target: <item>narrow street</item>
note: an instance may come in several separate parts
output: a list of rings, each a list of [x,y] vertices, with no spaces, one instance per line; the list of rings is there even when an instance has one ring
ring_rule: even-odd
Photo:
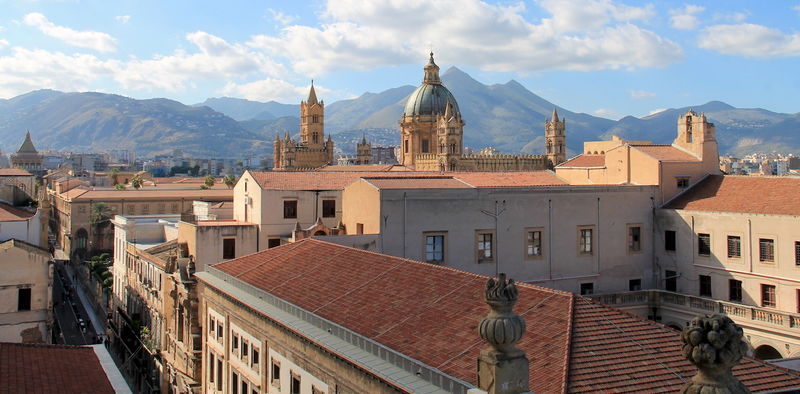
[[[54,302],[54,315],[57,329],[60,329],[60,334],[56,339],[57,343],[73,345],[83,345],[101,343],[97,333],[103,333],[102,327],[98,330],[95,320],[95,313],[81,295],[82,289],[76,288],[73,277],[61,262],[57,262],[55,267],[54,274],[53,298]]]

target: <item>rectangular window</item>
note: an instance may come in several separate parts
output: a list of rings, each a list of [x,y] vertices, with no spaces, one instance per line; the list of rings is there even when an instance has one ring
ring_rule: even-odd
[[[542,230],[526,230],[526,257],[531,258],[542,257]]]
[[[589,228],[583,228],[579,230],[579,253],[582,254],[591,255],[593,252],[593,229]]]
[[[298,204],[297,200],[285,200],[284,202],[284,206],[283,210],[285,219],[293,219],[297,218],[297,204]]]
[[[356,226],[356,234],[360,235],[364,234],[364,224],[362,223],[357,223]]]
[[[641,279],[631,279],[633,280],[629,280],[629,291],[637,291],[641,290]]]
[[[231,390],[232,394],[238,394],[239,392],[239,387],[238,376],[235,372],[231,372]]]
[[[795,263],[796,265],[800,265],[800,241],[795,241],[794,246],[795,259]]]
[[[444,253],[445,235],[441,234],[433,234],[427,235],[426,233],[425,238],[425,261],[431,263],[444,263]]]
[[[223,364],[222,360],[218,358],[217,361],[217,391],[222,391],[223,387]]]
[[[798,289],[796,290],[797,298],[797,313],[800,313],[800,289]]]
[[[677,290],[677,271],[665,270],[665,290],[667,291],[676,292]]]
[[[727,236],[727,254],[728,258],[741,258],[741,238],[738,236]]]
[[[772,308],[776,307],[776,286],[772,285],[761,284],[761,301],[762,299],[761,306],[764,307],[772,307]]]
[[[594,292],[594,288],[593,283],[581,283],[580,286],[580,294],[583,295],[592,295]]]
[[[637,252],[641,251],[641,227],[637,226],[628,227],[628,252]]]
[[[251,368],[252,366],[255,370],[256,369],[260,362],[260,352],[258,348],[254,347],[252,349],[251,364]]]
[[[232,334],[231,339],[231,348],[232,352],[237,353],[238,353],[239,345],[239,338],[237,334]]]
[[[677,188],[682,189],[688,188],[689,184],[690,178],[684,177],[677,177],[676,180],[676,184]]]
[[[224,238],[223,241],[223,259],[232,259],[236,257],[235,248],[236,242],[235,238]]]
[[[27,311],[31,310],[31,288],[19,288],[18,291],[18,311]]]
[[[698,254],[702,256],[709,256],[711,253],[711,249],[710,234],[702,233],[698,233]]]
[[[243,339],[242,340],[241,358],[246,361],[248,361],[249,351],[249,343],[247,340]]]
[[[676,249],[676,231],[669,230],[665,230],[665,240],[664,247],[665,251],[675,251]]]
[[[764,262],[774,262],[774,240],[770,239],[760,238],[759,241],[759,261]]]
[[[215,357],[213,353],[209,352],[209,364],[208,362],[209,368],[209,382],[213,383],[215,380],[215,374],[214,370],[215,362]]]
[[[478,263],[486,263],[494,261],[493,238],[493,233],[484,231],[482,232],[476,232],[476,241],[477,257]]]
[[[336,216],[336,201],[334,200],[323,200],[322,203],[322,213],[323,217],[327,218]]]
[[[273,359],[271,361],[271,374],[270,379],[271,385],[278,387],[280,387],[281,386],[280,381],[281,370],[280,369],[280,363]]]
[[[429,153],[430,145],[429,140],[427,139],[422,139],[421,144],[421,153]]]
[[[699,292],[700,296],[711,297],[712,295],[712,288],[711,277],[706,275],[699,275]]]
[[[742,282],[734,279],[729,279],[729,300],[735,302],[742,302]]]
[[[241,380],[241,394],[248,394],[249,392],[248,382],[243,378]]]
[[[301,383],[300,376],[293,374],[292,373],[291,380],[290,393],[293,394],[300,394],[300,387]]]
[[[268,240],[268,248],[273,248],[281,245],[281,241],[280,238],[271,238],[269,239]]]
[[[404,153],[408,153],[409,151],[409,142],[410,141],[406,140],[404,142]]]
[[[223,327],[222,322],[217,321],[217,338],[220,342],[222,340],[223,336]]]

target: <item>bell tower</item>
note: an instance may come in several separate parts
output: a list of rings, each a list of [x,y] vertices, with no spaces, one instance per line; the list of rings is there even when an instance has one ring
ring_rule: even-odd
[[[324,101],[318,101],[312,80],[312,82],[308,98],[306,101],[301,102],[300,127],[300,142],[311,148],[323,149],[325,143],[324,136]]]
[[[552,168],[566,160],[566,147],[565,142],[566,136],[565,119],[559,120],[556,108],[554,108],[550,120],[545,122],[546,154],[548,161],[548,167]]]

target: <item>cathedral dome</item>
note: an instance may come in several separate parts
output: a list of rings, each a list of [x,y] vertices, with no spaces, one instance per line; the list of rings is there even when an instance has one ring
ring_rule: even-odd
[[[448,102],[450,102],[453,108],[453,116],[460,116],[460,111],[457,103],[453,95],[446,87],[442,85],[439,76],[439,68],[434,62],[432,52],[429,61],[425,68],[425,77],[423,82],[409,97],[406,103],[404,111],[404,116],[413,116],[436,115],[444,114]]]

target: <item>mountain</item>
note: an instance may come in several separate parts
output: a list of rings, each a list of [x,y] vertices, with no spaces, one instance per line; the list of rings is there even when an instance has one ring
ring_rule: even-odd
[[[237,121],[258,120],[269,120],[282,117],[291,116],[297,116],[299,112],[299,105],[282,104],[274,101],[270,101],[265,103],[236,98],[222,97],[220,98],[210,98],[201,103],[193,105],[194,107],[206,106],[216,111],[223,113]]]
[[[246,130],[233,119],[207,107],[190,107],[173,100],[161,99],[137,100],[117,95],[98,93],[65,93],[50,91],[35,91],[0,103],[0,140],[4,151],[14,151],[18,148],[25,130],[30,130],[38,149],[48,148],[78,152],[117,149],[131,149],[142,155],[170,152],[173,148],[180,148],[192,155],[211,157],[230,156],[235,157],[244,152],[257,152],[263,150],[264,141],[255,134]]]

